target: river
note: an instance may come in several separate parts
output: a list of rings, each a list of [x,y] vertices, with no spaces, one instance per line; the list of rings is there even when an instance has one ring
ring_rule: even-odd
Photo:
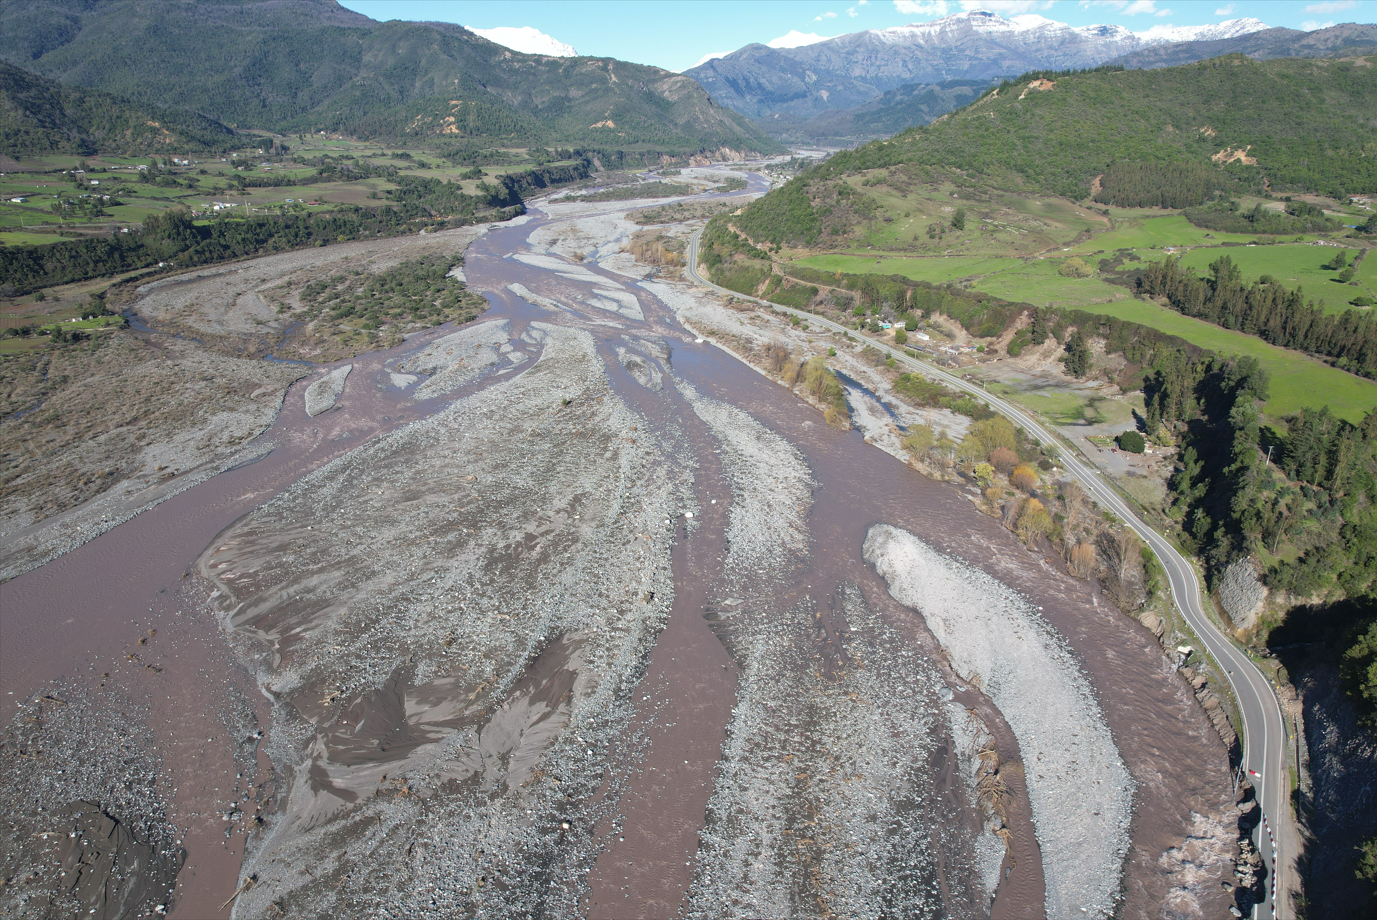
[[[812,914],[1035,917],[1049,914],[1214,916],[1228,865],[1209,851],[1230,804],[1227,756],[1148,632],[1040,553],[1032,553],[951,485],[927,480],[853,431],[832,429],[808,403],[687,327],[671,304],[693,295],[616,255],[626,231],[615,209],[552,203],[471,243],[463,271],[492,307],[464,333],[443,327],[353,360],[336,409],[309,418],[300,381],[288,393],[262,459],[211,478],[0,588],[0,694],[24,713],[54,710],[45,693],[127,721],[148,766],[148,795],[108,795],[105,804],[160,809],[139,825],[167,851],[186,850],[171,905],[172,916],[375,915],[799,916]],[[940,639],[942,611],[924,617],[863,555],[878,524],[916,537],[973,610],[994,593],[1064,669],[1083,724],[1041,724],[995,649],[983,664]],[[426,349],[444,341],[467,365],[424,364]],[[61,788],[88,801],[109,777]],[[1001,793],[981,796],[979,776],[998,778]],[[581,239],[584,259],[570,258],[561,237]],[[95,749],[82,764],[114,763]]]

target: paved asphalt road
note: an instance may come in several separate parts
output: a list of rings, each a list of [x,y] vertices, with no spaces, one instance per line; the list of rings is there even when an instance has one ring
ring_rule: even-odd
[[[982,387],[880,342],[865,338],[866,343],[893,357],[896,363],[976,397],[1016,423],[1041,443],[1057,447],[1061,463],[1101,505],[1129,524],[1156,555],[1167,574],[1176,606],[1211,656],[1225,669],[1243,718],[1243,768],[1256,789],[1266,823],[1258,828],[1257,841],[1268,868],[1267,900],[1254,911],[1253,917],[1280,917],[1280,911],[1274,913],[1273,890],[1284,892],[1293,881],[1279,877],[1279,870],[1288,864],[1281,851],[1294,839],[1290,825],[1289,786],[1285,771],[1287,738],[1279,700],[1269,680],[1212,622],[1202,606],[1201,591],[1194,569],[1169,541],[1142,521],[1096,470],[1070,451],[1025,410],[985,391]],[[689,277],[721,294],[749,300],[843,334],[854,334],[851,330],[816,315],[773,304],[713,285],[697,273],[699,230],[691,237],[687,270]],[[1283,893],[1282,905],[1289,905],[1289,898]]]

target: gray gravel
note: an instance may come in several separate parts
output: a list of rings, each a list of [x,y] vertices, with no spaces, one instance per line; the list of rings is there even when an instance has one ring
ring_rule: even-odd
[[[290,914],[409,917],[573,915],[595,852],[592,827],[615,812],[616,787],[595,798],[609,754],[631,716],[630,696],[673,599],[668,521],[690,504],[687,472],[666,461],[644,421],[614,396],[590,335],[565,328],[533,323],[530,337],[544,345],[540,359],[429,418],[369,443],[318,471],[226,532],[199,562],[222,620],[276,705],[267,750],[289,788],[287,804],[255,841],[242,870],[259,881],[236,902],[235,917],[268,916],[275,902]]]
[[[741,409],[702,396],[687,382],[676,379],[677,387],[724,448],[723,467],[734,492],[727,532],[727,569],[729,573],[763,572],[781,567],[791,555],[805,553],[808,543],[807,516],[814,484],[809,469],[797,449]]]
[[[951,820],[949,806],[939,801],[933,766],[937,738],[945,731],[939,694],[940,678],[930,662],[869,609],[856,586],[844,586],[834,599],[851,629],[842,641],[845,655],[840,667],[827,673],[819,660],[821,620],[816,616],[829,600],[815,597],[781,612],[767,597],[734,605],[729,598],[714,615],[720,632],[743,671],[739,697],[723,750],[722,772],[711,800],[687,910],[688,917],[919,917],[980,916],[987,897],[977,889],[971,830]]]
[[[420,399],[432,398],[452,391],[476,379],[500,362],[499,349],[506,344],[510,350],[510,327],[506,320],[476,324],[442,337],[400,363],[399,368],[406,372],[433,375],[418,387],[414,394]]]
[[[305,410],[308,416],[314,417],[333,408],[344,389],[345,382],[354,365],[348,364],[333,369],[322,377],[313,382],[306,388],[304,396]]]
[[[1025,599],[983,572],[938,553],[909,532],[879,524],[870,530],[864,548],[865,557],[889,583],[894,598],[921,613],[958,672],[980,687],[1004,715],[1020,744],[1046,880],[1046,910],[1051,917],[1112,916],[1118,896],[1131,814],[1133,781],[1120,757],[1090,683],[1066,645]]]
[[[48,920],[55,917],[149,918],[168,903],[175,878],[185,858],[176,830],[169,823],[159,781],[160,766],[143,710],[132,702],[107,695],[95,701],[77,683],[60,683],[22,701],[0,735],[0,795],[4,833],[0,835],[0,915],[15,920]]]

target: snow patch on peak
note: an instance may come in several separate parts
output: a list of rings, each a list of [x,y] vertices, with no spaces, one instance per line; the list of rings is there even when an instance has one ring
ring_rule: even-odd
[[[1018,32],[1028,32],[1044,30],[1070,30],[1070,26],[1065,23],[1053,20],[1034,14],[1024,14],[1011,17],[1008,22],[1012,27],[1011,31]]]
[[[1270,27],[1256,18],[1244,18],[1224,21],[1219,23],[1200,26],[1181,26],[1159,25],[1135,34],[1137,38],[1148,44],[1159,44],[1192,41],[1211,41],[1232,38],[1260,31]]]
[[[575,57],[579,53],[571,46],[561,42],[533,27],[498,27],[490,29],[481,29],[469,26],[464,26],[469,31],[495,43],[519,52],[559,57]]]
[[[1092,40],[1121,41],[1133,41],[1134,33],[1122,26],[1115,24],[1097,24],[1074,29],[1074,31]]]

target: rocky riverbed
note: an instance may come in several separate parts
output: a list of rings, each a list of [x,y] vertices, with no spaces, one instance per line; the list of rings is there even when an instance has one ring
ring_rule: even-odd
[[[1,903],[25,917],[87,904],[113,917],[128,904],[183,916],[771,916],[1217,916],[1226,864],[1215,853],[1231,801],[1222,753],[1188,688],[1137,622],[1101,610],[1094,587],[1055,572],[948,484],[925,479],[897,460],[899,427],[920,421],[962,436],[965,417],[903,407],[861,348],[725,302],[623,252],[636,226],[622,216],[647,202],[568,202],[520,223],[356,247],[351,256],[379,267],[412,251],[464,252],[463,280],[492,304],[480,321],[422,333],[318,367],[284,372],[266,437],[235,445],[260,460],[189,487],[75,551],[0,587],[26,605],[24,681],[3,740],[5,805],[21,838],[0,845]],[[149,315],[243,349],[284,315],[261,308],[338,269],[331,252],[275,256],[148,290]],[[857,431],[828,425],[807,398],[768,378],[760,356],[778,342],[799,358],[819,354],[844,375]],[[47,846],[58,833],[102,836],[82,866],[104,867],[103,902],[60,874],[81,852]],[[80,567],[124,572],[104,594],[120,613],[52,585]],[[109,745],[80,749],[81,733],[110,733],[121,720],[130,728]],[[164,532],[139,562],[121,534]],[[106,637],[107,622],[136,610],[141,618]]]

